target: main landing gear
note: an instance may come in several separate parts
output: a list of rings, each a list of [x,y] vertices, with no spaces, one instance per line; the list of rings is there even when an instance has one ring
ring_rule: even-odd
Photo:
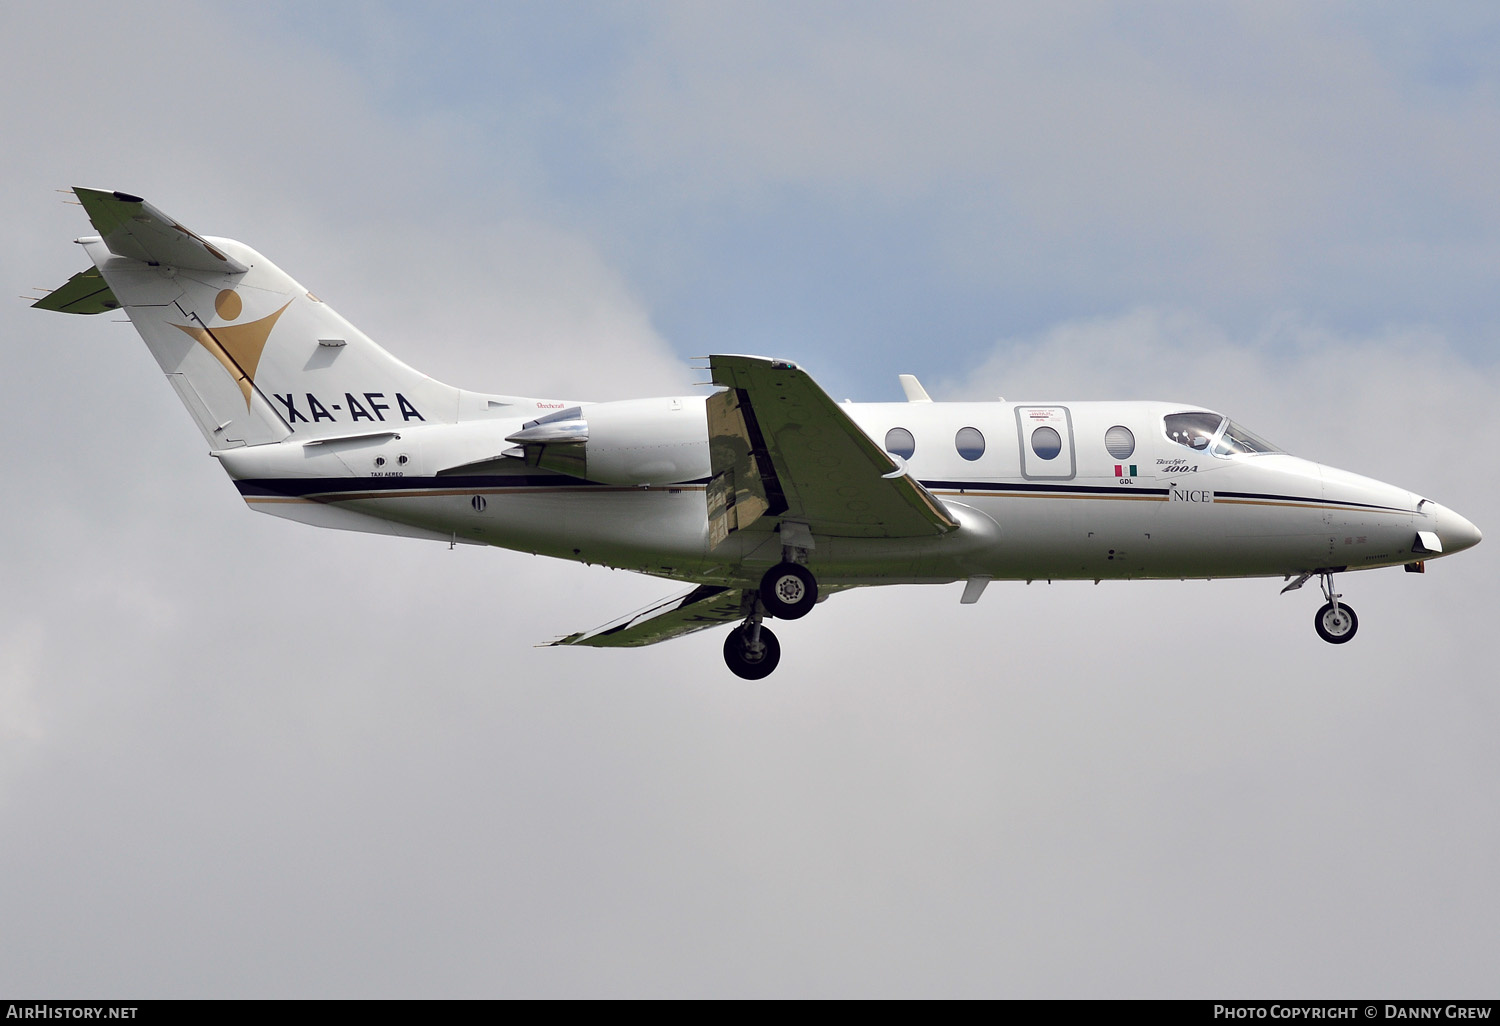
[[[763,623],[764,618],[796,619],[806,615],[818,601],[818,586],[813,574],[802,564],[788,557],[764,574],[758,589],[743,592],[745,621],[726,637],[723,650],[726,665],[738,677],[748,680],[763,680],[776,668],[780,658],[780,646],[774,634]]]
[[[1344,644],[1353,638],[1358,628],[1358,618],[1352,608],[1340,602],[1342,595],[1333,591],[1333,572],[1322,570],[1319,574],[1321,588],[1327,601],[1315,614],[1314,623],[1317,634],[1326,642],[1333,644]],[[1283,593],[1298,589],[1311,577],[1313,573],[1304,573],[1294,582],[1283,589]]]
[[[812,573],[803,565],[789,561],[785,561],[767,571],[762,579],[759,589],[760,598],[769,614],[780,619],[797,619],[809,613],[817,601],[818,589]]]
[[[780,646],[773,632],[761,623],[760,610],[756,611],[748,621],[732,630],[726,638],[723,649],[726,665],[738,677],[748,680],[759,680],[766,677],[775,670],[780,658]]]

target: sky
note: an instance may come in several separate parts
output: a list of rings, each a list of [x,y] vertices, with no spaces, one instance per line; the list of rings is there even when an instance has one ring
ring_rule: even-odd
[[[33,997],[1492,997],[1500,942],[1500,708],[1488,635],[1500,577],[1493,541],[1413,576],[1393,569],[1339,579],[1364,628],[1348,646],[1325,646],[1312,632],[1315,590],[1279,596],[1280,581],[995,584],[971,607],[953,586],[843,593],[779,632],[784,660],[768,681],[743,683],[723,669],[718,631],[631,652],[534,648],[674,593],[671,583],[512,553],[312,529],[247,511],[128,324],[48,313],[0,304],[0,401],[12,420],[0,587],[0,994]],[[194,230],[252,244],[409,364],[474,391],[600,399],[695,392],[693,357],[739,351],[795,359],[839,399],[899,400],[898,373],[916,373],[936,399],[1171,399],[1217,408],[1295,453],[1412,488],[1496,532],[1500,389],[1500,12],[1481,3],[853,3],[155,3],[8,5],[0,21],[0,180],[11,203],[0,275],[18,297],[58,285],[87,262],[71,240],[92,230],[56,190],[80,184],[140,194]]]

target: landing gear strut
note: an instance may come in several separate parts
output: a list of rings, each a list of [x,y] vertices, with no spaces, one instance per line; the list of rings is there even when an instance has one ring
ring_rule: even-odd
[[[1325,641],[1332,644],[1344,644],[1353,638],[1358,628],[1358,619],[1352,608],[1339,602],[1341,595],[1333,591],[1332,573],[1323,573],[1321,585],[1327,603],[1320,608],[1315,616],[1315,628],[1319,636]]]
[[[813,536],[805,523],[785,522],[778,528],[782,542],[782,561],[766,572],[756,590],[745,589],[741,595],[745,621],[726,637],[723,651],[726,664],[735,675],[748,680],[763,679],[775,670],[780,658],[780,646],[774,634],[761,623],[767,616],[790,620],[805,616],[817,602],[819,590],[815,577],[805,565],[808,553],[813,545]]]
[[[723,652],[726,665],[738,677],[748,680],[761,680],[774,671],[779,662],[780,654],[779,644],[774,634],[762,624],[764,611],[759,601],[754,601],[751,613],[745,622],[731,631],[725,640]]]

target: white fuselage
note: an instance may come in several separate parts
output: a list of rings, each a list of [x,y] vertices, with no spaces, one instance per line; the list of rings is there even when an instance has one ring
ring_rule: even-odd
[[[906,470],[943,501],[962,527],[938,538],[912,539],[815,536],[806,562],[825,585],[939,583],[965,579],[1114,579],[1292,575],[1327,569],[1361,569],[1417,562],[1429,555],[1415,547],[1418,531],[1434,532],[1451,552],[1477,542],[1479,533],[1462,517],[1407,490],[1281,453],[1217,455],[1170,440],[1162,418],[1193,406],[1155,402],[1000,402],[847,404],[843,408],[877,444],[902,428],[914,444]],[[406,427],[390,436],[244,447],[217,453],[254,509],[331,526],[375,529],[370,517],[422,536],[493,545],[701,583],[751,586],[783,554],[778,536],[770,529],[740,531],[711,548],[705,502],[709,458],[703,396],[586,405],[590,423],[614,425],[596,444],[609,484],[524,466],[521,460],[501,457],[507,436],[540,411],[526,410],[488,420]],[[1044,460],[1028,444],[1028,431],[1038,424],[1055,425],[1061,449]],[[1128,456],[1116,457],[1105,446],[1111,429],[1125,428],[1134,443]],[[362,515],[339,524],[328,519],[336,509]]]

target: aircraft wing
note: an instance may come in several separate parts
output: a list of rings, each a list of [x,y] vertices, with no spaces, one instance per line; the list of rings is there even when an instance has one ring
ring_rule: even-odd
[[[711,545],[719,545],[732,531],[742,529],[765,515],[805,524],[812,533],[841,537],[927,537],[947,533],[959,526],[943,505],[875,442],[803,371],[791,362],[758,357],[721,355],[709,357],[713,383],[729,389],[708,398],[708,421],[712,478],[708,490]]]
[[[594,647],[641,647],[742,619],[745,615],[741,589],[703,585],[591,631],[572,634],[551,643],[552,646],[575,645]]]

